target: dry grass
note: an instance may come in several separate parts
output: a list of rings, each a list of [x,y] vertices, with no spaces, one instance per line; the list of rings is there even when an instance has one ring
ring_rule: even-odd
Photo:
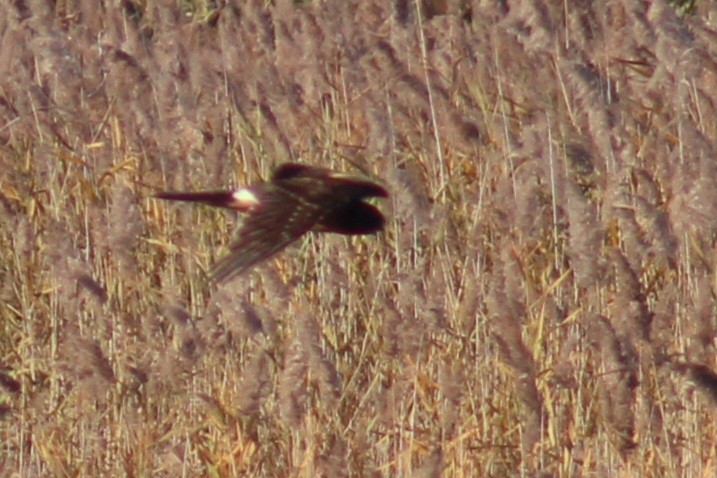
[[[717,50],[714,1],[697,2],[692,14],[681,19],[665,1],[520,1],[182,2],[73,2],[0,2],[0,419],[2,476],[636,476],[715,477],[717,441]],[[235,219],[224,211],[161,204],[146,198],[153,189],[211,188],[257,180],[286,159],[350,170],[354,161],[385,180],[393,196],[383,205],[391,219],[385,234],[375,237],[313,236],[228,285],[208,286],[204,272],[230,236]]]

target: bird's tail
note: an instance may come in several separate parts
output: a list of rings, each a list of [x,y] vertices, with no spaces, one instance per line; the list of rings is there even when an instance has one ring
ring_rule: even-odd
[[[235,207],[235,199],[231,191],[211,191],[189,192],[174,192],[168,191],[154,194],[154,197],[159,198],[159,199],[192,202],[196,202],[218,207],[232,208]]]

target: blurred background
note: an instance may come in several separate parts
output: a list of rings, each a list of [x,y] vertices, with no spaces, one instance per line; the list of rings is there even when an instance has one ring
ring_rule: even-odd
[[[27,1],[0,2],[0,468],[2,476],[714,476],[717,445],[716,261],[717,203],[717,5],[709,1],[357,1]],[[377,204],[389,218],[386,230],[377,236],[309,235],[279,255],[227,284],[212,285],[205,273],[231,238],[237,219],[231,212],[151,200],[157,189],[219,189],[262,180],[286,160],[367,174],[384,184],[392,197]]]

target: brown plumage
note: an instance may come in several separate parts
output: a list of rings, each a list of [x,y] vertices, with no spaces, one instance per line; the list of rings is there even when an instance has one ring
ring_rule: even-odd
[[[236,235],[236,239],[229,245],[230,251],[212,267],[212,278],[217,281],[228,280],[240,274],[258,263],[271,257],[308,232],[329,232],[351,235],[376,233],[383,228],[385,220],[381,212],[374,206],[364,201],[365,197],[388,197],[386,189],[369,179],[340,173],[327,169],[286,162],[277,168],[268,182],[228,191],[206,192],[160,192],[154,196],[161,199],[197,202],[219,207],[231,208],[247,213]]]

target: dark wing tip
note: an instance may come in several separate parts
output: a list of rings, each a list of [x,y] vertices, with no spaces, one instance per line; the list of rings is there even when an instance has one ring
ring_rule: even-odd
[[[389,191],[382,186],[376,183],[371,182],[367,182],[367,190],[368,192],[365,197],[378,197],[389,198]]]
[[[345,206],[334,210],[323,219],[319,226],[323,231],[349,235],[359,235],[376,233],[382,230],[385,224],[385,218],[379,209],[372,205],[362,201],[356,201]]]
[[[358,189],[358,197],[389,197],[389,192],[379,184],[372,180],[361,176],[356,176],[335,172],[325,168],[315,167],[297,163],[284,163],[276,168],[272,176],[272,181],[285,181],[299,177],[320,178],[332,179],[340,181],[350,188],[352,187]]]
[[[341,184],[345,187],[347,194],[355,198],[359,198],[380,197],[385,198],[389,197],[389,192],[382,186],[372,180],[354,177],[340,177]]]

